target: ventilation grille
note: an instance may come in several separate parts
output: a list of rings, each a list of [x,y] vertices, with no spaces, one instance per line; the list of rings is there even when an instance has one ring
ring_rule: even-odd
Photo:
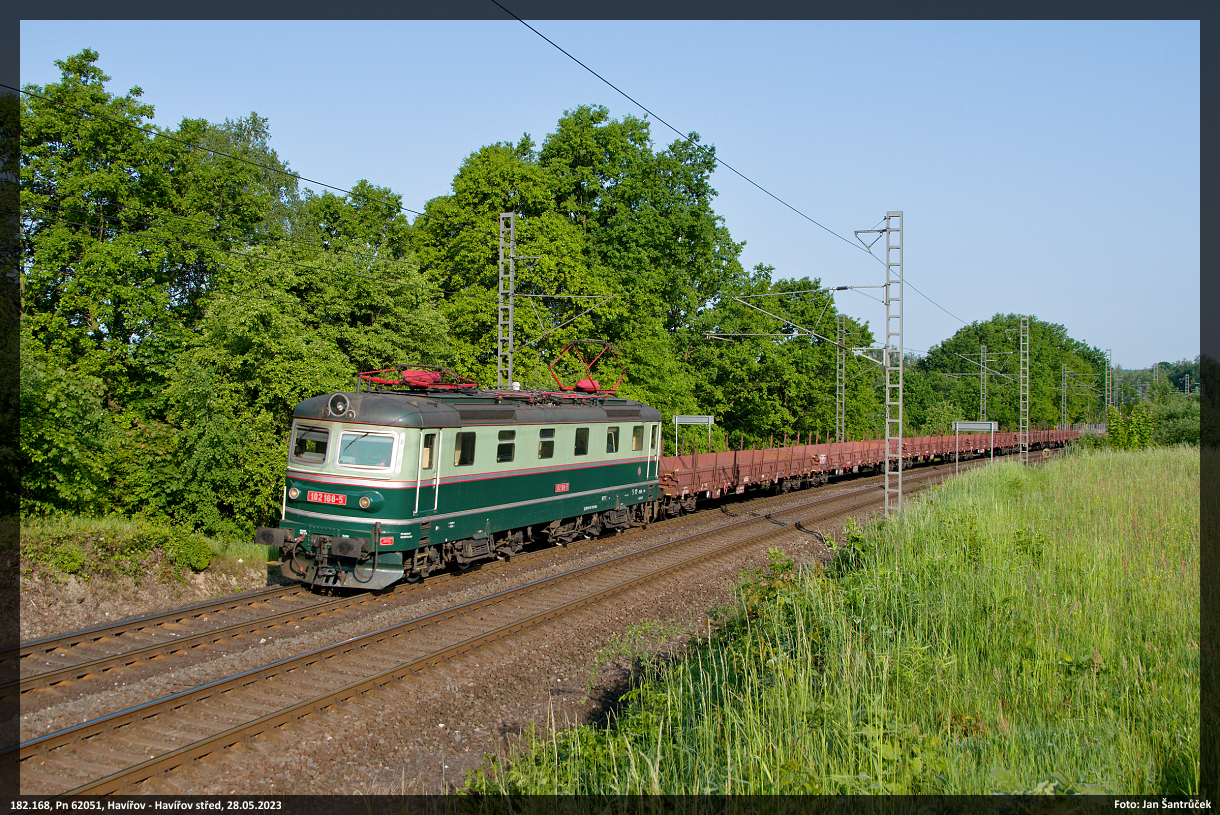
[[[458,411],[463,423],[477,422],[486,423],[501,423],[510,424],[516,422],[516,410],[512,408],[463,408],[459,407]]]

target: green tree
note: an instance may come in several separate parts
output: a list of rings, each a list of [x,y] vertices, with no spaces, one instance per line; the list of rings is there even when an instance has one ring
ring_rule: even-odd
[[[153,135],[153,107],[140,101],[140,87],[118,98],[104,88],[109,79],[97,65],[98,54],[88,49],[57,63],[63,78],[44,87],[26,85],[22,114],[21,194],[23,250],[22,305],[31,336],[67,368],[102,380],[112,411],[160,397],[171,359],[182,346],[218,264],[218,253],[243,245],[256,237],[274,196],[260,180],[264,173],[248,163]],[[257,137],[247,128],[230,123],[227,129],[188,119],[172,135],[183,141],[234,146]]]
[[[1137,450],[1148,446],[1153,442],[1154,426],[1152,416],[1147,404],[1139,403],[1121,408],[1110,407],[1107,412],[1107,432],[1108,444],[1112,447],[1123,450]]]
[[[104,386],[99,378],[71,372],[58,365],[51,355],[29,337],[28,331],[22,331],[20,366],[19,410],[21,415],[18,462],[22,474],[21,487],[22,510],[26,513],[56,511],[90,512],[102,505],[102,492],[106,484],[105,451],[112,430],[104,403]]]
[[[952,337],[932,347],[927,356],[917,362],[911,378],[921,380],[920,400],[908,409],[916,426],[926,421],[926,412],[941,400],[953,403],[961,416],[977,417],[979,412],[980,345],[987,345],[989,362],[987,409],[987,419],[1000,422],[1002,427],[1015,428],[1020,420],[1019,389],[1020,331],[1021,315],[996,315],[988,322],[977,322],[959,329]],[[1062,365],[1066,364],[1069,372],[1068,393],[1068,423],[1085,421],[1094,416],[1100,402],[1105,369],[1105,353],[1068,336],[1065,327],[1030,317],[1030,421],[1035,425],[1059,425],[1061,414]]]
[[[1190,444],[1199,445],[1201,434],[1201,401],[1197,396],[1181,394],[1166,394],[1164,399],[1151,403],[1152,443],[1159,445]]]
[[[178,360],[169,392],[172,424],[180,429],[174,451],[178,483],[167,506],[184,508],[193,526],[210,534],[247,535],[257,523],[269,521],[279,510],[279,487],[292,409],[304,398],[353,387],[355,371],[383,369],[405,361],[431,365],[446,352],[446,326],[421,275],[409,261],[390,261],[374,247],[362,259],[357,243],[339,238],[332,249],[294,252],[284,247],[249,250],[226,269],[210,299],[198,333]]]
[[[953,422],[963,420],[958,408],[950,402],[942,400],[931,407],[927,412],[926,418],[920,430],[923,435],[946,435],[950,433]]]
[[[449,293],[443,307],[453,329],[452,365],[482,382],[493,381],[496,351],[495,307],[499,246],[498,217],[501,212],[517,212],[517,255],[530,260],[517,262],[516,377],[528,386],[548,383],[545,366],[569,340],[595,336],[615,343],[631,371],[622,391],[657,405],[662,411],[695,409],[689,393],[699,393],[703,373],[692,370],[709,314],[722,297],[750,283],[737,258],[740,250],[711,208],[710,174],[715,166],[714,151],[699,145],[697,135],[654,153],[647,122],[630,116],[616,122],[602,106],[583,106],[565,113],[537,152],[530,138],[487,146],[470,155],[453,181],[453,193],[430,201],[413,225],[412,240],[421,264],[433,284]]]
[[[217,125],[188,117],[174,130],[155,129],[138,87],[119,98],[107,92],[96,52],[87,50],[58,63],[63,77],[45,87],[29,86],[22,107],[21,205],[23,338],[21,463],[25,466],[25,503],[30,510],[119,511],[157,516],[216,534],[242,534],[276,513],[286,425],[298,400],[350,384],[354,372],[408,361],[441,362],[448,344],[446,321],[415,262],[400,197],[363,180],[346,196],[298,196],[296,180],[269,145],[267,121],[256,114]]]
[[[1160,380],[1166,382],[1172,391],[1183,392],[1186,385],[1186,380],[1189,375],[1192,390],[1200,381],[1200,358],[1196,356],[1193,360],[1182,359],[1175,362],[1163,361],[1159,363],[1160,369]]]
[[[578,316],[594,301],[580,298],[608,295],[609,280],[590,274],[579,229],[554,209],[550,180],[528,151],[505,143],[485,147],[468,157],[454,180],[452,194],[428,201],[424,213],[413,226],[414,247],[420,263],[432,284],[448,294],[441,306],[454,332],[447,364],[485,384],[495,382],[497,337],[496,309],[499,266],[499,215],[505,212],[516,212],[516,255],[530,259],[516,261],[516,290],[522,295],[550,295],[518,298],[516,345],[530,344],[517,356],[515,377],[529,385],[542,386],[546,381],[543,359],[552,358],[567,340],[597,335],[590,318]]]
[[[337,196],[329,192],[318,195],[307,189],[293,221],[296,236],[326,248],[352,243],[366,247],[377,247],[386,257],[397,259],[405,258],[410,252],[410,226],[403,212],[400,195],[361,179],[346,196]]]

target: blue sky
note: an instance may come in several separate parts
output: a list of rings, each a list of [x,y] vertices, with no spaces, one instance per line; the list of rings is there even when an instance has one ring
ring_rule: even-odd
[[[891,209],[905,214],[905,347],[922,352],[968,323],[1002,313],[1027,313],[1067,327],[1070,336],[1113,353],[1114,363],[1130,369],[1197,355],[1199,347],[1199,23],[1189,22],[529,21],[535,28],[683,133],[696,130],[722,160],[840,237],[873,227]],[[346,189],[362,178],[396,191],[411,210],[446,192],[463,159],[483,145],[529,134],[540,144],[567,108],[602,103],[615,118],[643,111],[515,20],[351,22],[22,21],[21,82],[44,84],[60,76],[52,62],[88,47],[99,51],[114,94],[139,84],[163,127],[189,117],[220,121],[254,112],[269,118],[273,146],[297,173]],[[721,167],[713,177],[716,210],[736,240],[747,242],[742,261],[774,265],[777,277],[817,276],[826,285],[880,285],[884,266]],[[880,329],[885,309],[861,294],[840,292],[840,308]],[[661,148],[678,136],[654,119],[653,140]]]

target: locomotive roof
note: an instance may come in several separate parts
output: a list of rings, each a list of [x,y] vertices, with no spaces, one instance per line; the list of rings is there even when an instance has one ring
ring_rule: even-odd
[[[331,416],[328,405],[335,393],[314,397],[301,402],[294,411],[293,417],[333,421],[339,420],[387,426],[433,428],[487,425],[598,423],[621,421],[657,422],[662,418],[656,409],[635,400],[612,396],[589,397],[533,392],[478,391],[372,392],[355,393],[341,392],[348,400],[349,414],[342,417]]]

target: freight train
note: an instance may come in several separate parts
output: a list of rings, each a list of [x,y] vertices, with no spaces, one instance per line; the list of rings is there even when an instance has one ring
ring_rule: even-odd
[[[882,469],[885,458],[883,440],[830,443],[807,439],[761,449],[663,456],[660,412],[645,404],[615,395],[616,386],[603,389],[590,373],[573,385],[534,391],[484,389],[442,368],[405,367],[359,374],[356,393],[339,392],[305,400],[293,411],[280,525],[256,530],[258,543],[279,548],[282,575],[313,587],[382,589],[400,580],[417,581],[451,564],[463,569],[486,559],[510,557],[529,543],[562,544],[693,510],[697,500],[762,488],[784,491],[825,483],[831,475]],[[903,467],[922,460],[983,455],[988,449],[1009,453],[1020,443],[1015,432],[970,437],[968,449],[951,435],[903,439]],[[1072,431],[1035,431],[1030,434],[1031,450],[1060,446],[1076,436]]]

